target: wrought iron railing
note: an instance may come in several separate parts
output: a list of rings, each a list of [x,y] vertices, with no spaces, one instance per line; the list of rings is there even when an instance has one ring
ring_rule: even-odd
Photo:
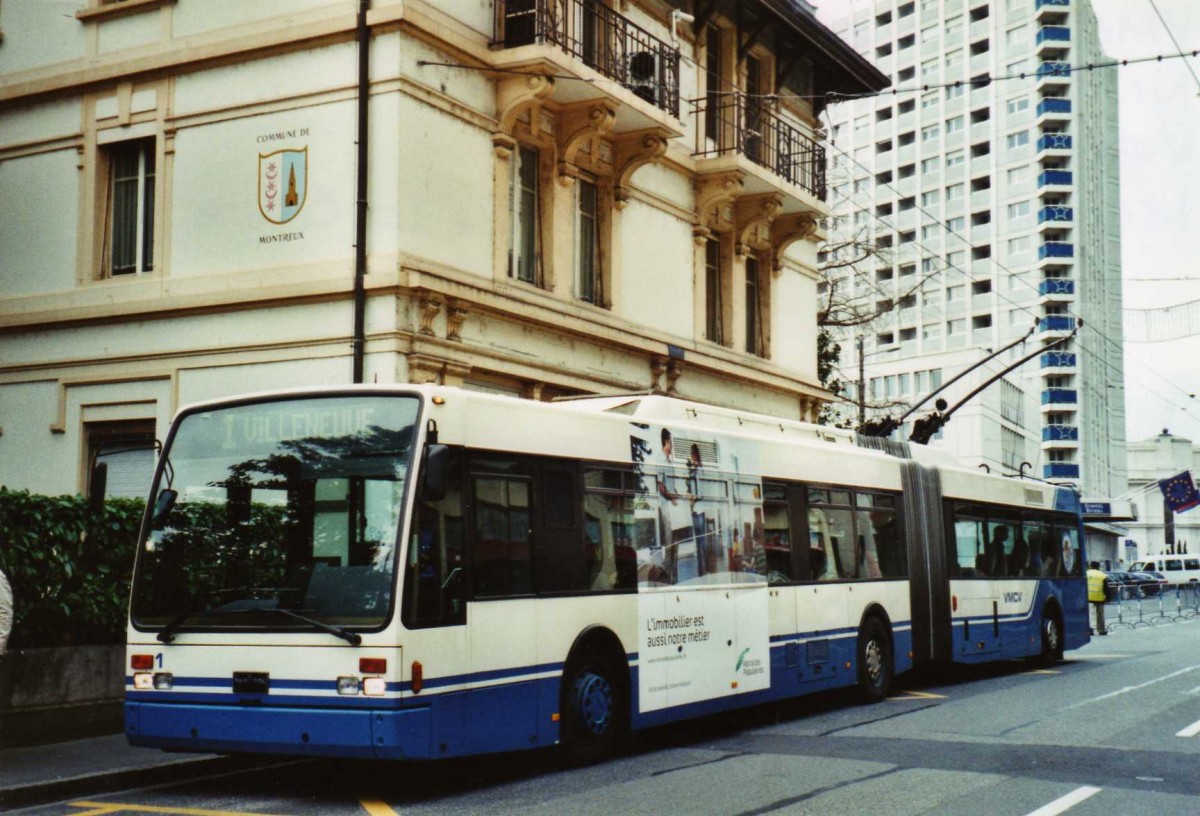
[[[766,168],[821,200],[826,199],[825,150],[821,145],[779,116],[763,100],[736,93],[726,93],[693,101],[697,119],[697,146],[695,157],[709,157],[737,153]]]
[[[680,52],[597,0],[496,0],[495,43],[508,49],[532,44],[551,44],[578,58],[604,76],[616,81],[647,101],[679,118],[679,86]]]

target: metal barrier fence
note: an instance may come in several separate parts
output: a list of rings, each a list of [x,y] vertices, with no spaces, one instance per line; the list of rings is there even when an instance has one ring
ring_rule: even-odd
[[[1141,585],[1117,583],[1111,586],[1111,597],[1104,605],[1106,629],[1150,627],[1157,624],[1185,621],[1200,615],[1200,584],[1192,583],[1170,586]]]

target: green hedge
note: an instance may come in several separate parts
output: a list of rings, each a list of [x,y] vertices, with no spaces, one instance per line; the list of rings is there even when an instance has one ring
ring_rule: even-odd
[[[101,514],[93,514],[82,496],[43,496],[0,487],[0,566],[13,588],[15,623],[9,649],[116,643],[124,642],[130,579],[139,525],[145,502],[134,499],[109,499]]]

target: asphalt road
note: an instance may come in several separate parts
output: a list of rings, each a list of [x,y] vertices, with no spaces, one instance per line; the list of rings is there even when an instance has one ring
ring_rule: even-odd
[[[424,765],[299,761],[256,770],[32,808],[23,813],[86,816],[109,814],[362,814],[672,814],[971,814],[1106,816],[1119,813],[1198,814],[1200,806],[1200,619],[1192,622],[1121,631],[1098,639],[1048,670],[1017,662],[929,678],[905,678],[895,697],[874,705],[859,705],[851,694],[831,694],[657,730],[641,735],[629,753],[593,767],[563,771],[553,753],[524,753]]]

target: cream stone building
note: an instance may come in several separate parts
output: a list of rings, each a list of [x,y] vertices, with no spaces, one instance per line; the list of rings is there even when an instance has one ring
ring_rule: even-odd
[[[789,417],[812,418],[825,399],[816,370],[816,249],[827,208],[819,116],[825,94],[877,91],[888,80],[816,20],[804,0],[369,0],[4,0],[0,16],[0,484],[50,494],[85,490],[96,457],[109,461],[109,493],[142,494],[154,445],[179,405],[233,393],[308,384],[440,382],[546,399],[562,395],[652,390]]]

